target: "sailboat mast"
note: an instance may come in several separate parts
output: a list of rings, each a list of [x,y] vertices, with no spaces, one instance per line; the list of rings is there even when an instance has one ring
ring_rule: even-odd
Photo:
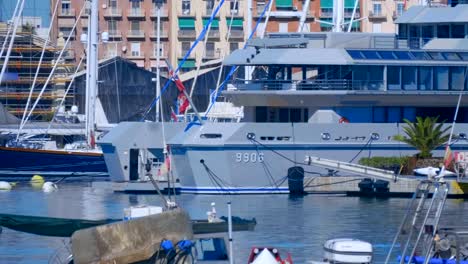
[[[156,98],[160,98],[161,93],[160,80],[160,53],[161,47],[160,49],[161,42],[160,44],[160,39],[161,11],[162,0],[156,0],[155,3],[156,3],[157,11],[157,44],[156,61],[157,65],[156,66]],[[161,99],[157,101],[155,112],[156,113],[155,122],[158,122],[160,119],[160,117]]]
[[[334,0],[333,3],[333,31],[336,32],[342,32],[342,30],[344,23],[344,0]]]
[[[94,144],[95,116],[95,106],[97,91],[98,69],[97,62],[98,54],[98,8],[99,10],[98,0],[92,0],[91,2],[90,23],[88,53],[89,66],[87,69],[87,75],[89,80],[87,92],[88,102],[88,109],[86,118],[87,124],[87,130],[88,138],[87,136],[88,145],[93,146]]]

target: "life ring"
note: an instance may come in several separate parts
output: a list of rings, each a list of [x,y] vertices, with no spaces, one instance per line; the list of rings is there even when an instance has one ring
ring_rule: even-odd
[[[339,119],[339,123],[349,123],[349,121],[346,117],[342,117]]]

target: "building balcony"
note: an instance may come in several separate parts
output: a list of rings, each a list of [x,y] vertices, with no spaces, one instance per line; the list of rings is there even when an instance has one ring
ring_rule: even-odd
[[[91,12],[89,8],[86,8],[82,14],[81,17],[88,17],[89,16]]]
[[[180,59],[184,58],[188,51],[189,50],[180,49],[182,50],[179,50],[178,54],[178,58]],[[187,57],[190,59],[194,59],[196,56],[195,52],[193,50],[190,55]]]
[[[109,18],[121,18],[122,16],[122,10],[119,8],[107,8],[104,13],[104,17]]]
[[[160,55],[160,59],[167,59],[168,57],[168,52],[162,52]],[[157,54],[154,52],[151,57],[151,59],[157,59]]]
[[[354,12],[344,12],[344,17],[346,18],[350,18],[352,17],[352,13]],[[354,19],[359,19],[360,17],[360,11],[358,10],[357,9],[354,15]]]
[[[82,28],[88,28],[88,19],[86,18],[81,18],[80,20],[80,24]]]
[[[368,15],[369,20],[386,20],[387,16],[385,12],[379,12],[369,11],[369,17]]]
[[[140,19],[145,18],[145,10],[140,8],[132,8],[127,11],[127,18],[132,19],[130,18],[136,19]]]
[[[219,39],[220,37],[220,31],[217,29],[215,29],[211,28],[208,34],[208,39]]]
[[[108,31],[109,35],[109,38],[117,39],[118,37],[118,39],[122,38],[122,36],[121,31],[117,30],[110,30]]]
[[[145,36],[145,32],[142,30],[129,30],[127,33],[127,38],[132,38],[134,39],[139,38],[143,38],[144,40]]]
[[[244,17],[244,13],[243,10],[239,9],[232,9],[228,11],[228,13],[226,17],[230,17],[231,15],[235,17]]]
[[[321,11],[320,13],[320,17],[323,18],[332,18],[333,16],[333,12],[331,11]]]
[[[203,11],[202,15],[205,17],[211,17],[212,13],[214,9],[206,9],[206,7]],[[219,17],[220,13],[219,11],[216,16],[217,17]]]
[[[75,19],[74,17],[69,17],[67,18],[58,18],[58,27],[61,28],[73,28],[74,25],[76,20]]]
[[[195,11],[192,9],[181,9],[179,10],[178,11],[178,16],[181,17],[195,17]]]
[[[169,14],[167,7],[162,7],[160,10],[160,16],[164,18],[166,18],[170,15]],[[150,17],[154,19],[156,19],[157,18],[158,10],[157,8],[153,8],[151,11],[151,13]]]
[[[220,58],[220,53],[215,51],[216,50],[206,50],[206,51],[203,57],[204,60],[209,60],[216,59]]]
[[[70,36],[70,39],[73,40],[75,39],[75,33],[71,28],[67,28],[65,29],[59,29],[59,33],[62,33],[65,40]]]
[[[167,39],[168,37],[168,30],[164,29],[162,30],[160,30],[160,38],[163,39]],[[155,30],[152,32],[151,33],[150,37],[152,40],[156,40],[157,38],[157,31]]]
[[[241,40],[243,41],[245,37],[244,32],[243,30],[235,30],[231,29],[230,35],[229,38],[230,40],[234,40],[238,41]]]
[[[75,13],[75,9],[68,8],[66,9],[61,9],[58,15],[58,17],[75,17],[76,11]]]
[[[197,34],[195,29],[192,30],[179,30],[178,33],[178,38],[183,39],[195,39]]]
[[[140,51],[141,52],[135,52],[129,51],[127,55],[127,58],[135,60],[140,60],[145,59],[145,55],[144,53]]]
[[[401,13],[396,12],[398,11],[393,11],[392,17],[394,21],[395,20],[400,16],[401,16]]]

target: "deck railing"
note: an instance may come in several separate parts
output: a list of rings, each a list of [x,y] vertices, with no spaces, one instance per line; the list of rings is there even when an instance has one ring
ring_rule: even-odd
[[[238,90],[365,90],[372,90],[376,91],[385,89],[383,80],[370,80],[362,81],[342,79],[328,79],[306,80],[243,80],[236,79],[230,83]]]

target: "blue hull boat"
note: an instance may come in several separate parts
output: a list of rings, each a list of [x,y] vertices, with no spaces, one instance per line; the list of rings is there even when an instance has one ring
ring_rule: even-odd
[[[108,176],[107,168],[102,153],[90,152],[85,152],[61,150],[51,150],[31,149],[4,147],[0,147],[0,176],[8,177],[15,176],[31,176],[37,174],[44,176],[104,176]]]

